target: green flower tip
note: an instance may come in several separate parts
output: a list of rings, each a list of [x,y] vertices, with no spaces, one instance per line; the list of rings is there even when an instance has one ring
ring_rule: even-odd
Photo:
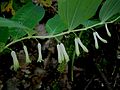
[[[31,61],[29,57],[28,51],[26,46],[24,44],[23,48],[25,53],[26,58],[26,62],[27,64],[31,63]]]
[[[20,66],[18,61],[17,56],[14,50],[13,52],[12,50],[11,55],[13,59],[13,67],[16,72],[18,70]]]
[[[42,57],[41,49],[41,45],[42,44],[38,43],[38,58],[37,62],[41,62],[43,60]]]

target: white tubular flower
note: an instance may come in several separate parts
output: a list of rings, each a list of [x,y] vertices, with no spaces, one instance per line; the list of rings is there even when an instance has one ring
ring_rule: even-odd
[[[67,63],[69,61],[69,57],[67,53],[63,44],[61,43],[57,45],[58,57],[58,62],[61,63],[65,60]]]
[[[61,54],[63,53],[65,61],[68,62],[69,61],[69,57],[67,53],[63,44],[61,43],[60,45],[62,53]]]
[[[42,57],[41,49],[41,45],[42,44],[38,43],[38,58],[37,62],[41,62],[43,60]]]
[[[107,40],[104,39],[100,37],[100,36],[96,31],[95,33],[96,35],[99,39],[100,40],[104,43],[107,43]]]
[[[95,48],[98,49],[99,48],[98,43],[97,37],[95,32],[93,32],[93,36],[95,41]]]
[[[24,44],[23,48],[25,53],[26,58],[26,62],[27,64],[31,63],[31,61],[29,57],[28,51],[26,46]]]
[[[80,54],[78,43],[77,38],[75,38],[74,42],[75,40],[75,51],[77,56],[81,55]]]
[[[61,49],[59,44],[57,45],[58,57],[58,62],[61,63],[62,63],[62,62],[64,59],[62,52],[61,54]]]
[[[20,66],[18,61],[17,56],[14,50],[13,52],[12,50],[11,55],[13,59],[13,67],[16,72]]]
[[[77,41],[82,48],[85,52],[88,52],[88,50],[83,44],[80,39],[81,38],[77,38],[76,37]]]
[[[107,26],[107,24],[105,24],[105,26],[108,36],[111,37],[111,34]]]

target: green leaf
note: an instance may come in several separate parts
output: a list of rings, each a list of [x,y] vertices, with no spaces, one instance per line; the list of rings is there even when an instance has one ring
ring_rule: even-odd
[[[60,18],[59,15],[55,15],[53,18],[49,19],[47,23],[46,24],[46,28],[47,32],[51,35],[55,34],[60,33],[66,30],[67,28]]]
[[[9,32],[8,28],[0,28],[0,54],[4,49],[6,43],[7,43],[9,36]]]
[[[8,28],[1,28],[0,31],[0,42],[6,43],[9,37],[9,33]]]
[[[8,27],[12,28],[10,27],[14,28],[18,27],[16,28],[28,29],[27,27],[15,21],[10,20],[5,18],[0,17],[0,27]]]
[[[13,29],[15,28],[9,30],[10,36],[11,36],[13,40],[17,40],[17,39],[22,37],[26,35],[27,34],[28,34],[25,30],[18,28]]]
[[[13,20],[17,21],[30,28],[31,29],[33,29],[38,22],[42,19],[45,13],[45,11],[42,7],[34,5],[32,2],[30,2],[28,3],[21,8],[16,12],[15,16],[12,17],[12,21]]]
[[[21,8],[16,12],[15,16],[12,17],[12,20],[17,21],[22,24],[31,29],[23,29],[19,28],[13,29],[10,30],[10,33],[13,39],[17,39],[26,35],[27,34],[32,35],[36,32],[33,31],[33,29],[36,25],[43,17],[45,13],[45,11],[42,7],[34,5],[32,2],[30,2],[28,3]]]
[[[87,20],[83,22],[82,25],[85,25],[83,26],[88,27],[94,25],[98,23],[100,23],[100,21],[96,20]]]
[[[111,18],[112,16],[118,13],[120,13],[120,0],[106,0],[106,1],[103,5],[99,13],[99,17],[102,22],[104,22]]]
[[[100,4],[102,0],[58,0],[58,12],[60,16],[65,23],[66,24],[67,24],[68,29],[71,30],[75,28],[80,24],[85,21],[91,18],[96,12],[98,8],[98,7]]]

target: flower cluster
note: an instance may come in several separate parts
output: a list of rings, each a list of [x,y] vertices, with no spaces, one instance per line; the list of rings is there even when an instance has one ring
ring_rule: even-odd
[[[58,43],[60,44],[57,44],[58,58],[58,63],[66,62],[66,64],[69,60],[69,57],[65,49],[65,45],[64,47],[63,43]],[[81,38],[76,37],[74,41],[75,41],[75,52],[78,57],[80,54],[79,46],[80,47],[84,50],[82,51],[84,51],[88,53],[89,52],[85,45],[84,45],[80,39]],[[104,43],[107,43],[107,40],[103,39],[96,31],[92,33],[94,34],[93,35],[95,43],[95,48],[98,49],[99,47],[98,43],[98,39]],[[19,63],[15,52],[13,50],[11,53],[12,59],[13,57],[14,70],[17,70],[19,67]],[[38,57],[37,62],[41,62],[44,60],[42,58],[41,45],[39,42],[37,48],[38,46]],[[31,63],[31,61],[29,57],[28,51],[26,46],[24,44],[23,48],[25,53],[26,59],[26,63],[29,63],[27,64]],[[105,26],[108,36],[112,37],[111,36],[111,35],[108,29],[107,24],[105,24]]]
[[[74,42],[75,40],[75,51],[77,56],[81,55],[80,54],[79,47],[79,44],[85,52],[88,52],[88,50],[83,44],[80,39],[81,38],[76,37],[78,38],[75,38]]]
[[[63,44],[64,43],[61,43],[57,45],[58,57],[58,62],[61,63],[65,61],[68,62],[69,61],[69,57],[67,53]]]
[[[18,59],[16,54],[14,50],[13,52],[12,50],[11,55],[13,59],[13,67],[16,72],[19,67],[20,67]],[[23,49],[25,53],[26,61],[27,64],[31,63],[30,57],[29,56],[27,47],[26,47],[24,44]],[[38,58],[37,62],[41,62],[42,60],[41,46],[40,42],[39,44],[38,42]]]
[[[98,43],[98,42],[97,38],[104,43],[107,43],[107,41],[100,36],[97,32],[93,32],[93,36],[95,41],[95,48],[98,49],[99,48]]]

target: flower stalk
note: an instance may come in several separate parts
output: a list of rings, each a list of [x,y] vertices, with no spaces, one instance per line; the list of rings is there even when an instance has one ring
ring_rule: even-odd
[[[13,59],[13,67],[16,72],[18,70],[20,66],[18,61],[17,56],[14,50],[13,52],[12,50],[11,55]]]

